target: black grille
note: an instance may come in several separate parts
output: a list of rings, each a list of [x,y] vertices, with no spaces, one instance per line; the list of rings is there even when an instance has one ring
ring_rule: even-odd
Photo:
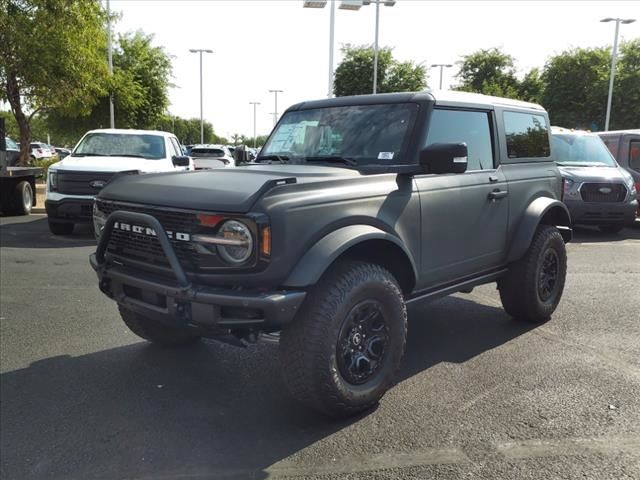
[[[595,203],[606,203],[623,202],[625,199],[627,191],[624,185],[617,183],[587,183],[582,185],[580,190],[583,201]]]
[[[117,256],[139,261],[153,266],[170,267],[159,241],[151,235],[139,234],[114,228],[106,251]],[[203,227],[201,227],[195,212],[166,210],[152,208],[136,205],[125,205],[97,200],[98,208],[103,212],[108,215],[117,210],[142,213],[148,214],[156,218],[167,232],[179,233],[191,235],[202,231]],[[214,250],[204,254],[198,252],[195,245],[189,241],[178,240],[169,238],[182,267],[189,272],[198,272],[205,269],[225,267]]]
[[[113,172],[87,172],[67,171],[59,170],[57,174],[57,181],[58,185],[57,190],[59,193],[76,195],[96,195],[107,182],[111,179],[114,174]]]

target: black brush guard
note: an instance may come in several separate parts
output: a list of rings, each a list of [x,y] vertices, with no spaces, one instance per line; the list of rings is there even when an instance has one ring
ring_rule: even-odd
[[[170,325],[206,327],[217,329],[222,333],[226,330],[241,328],[252,328],[274,330],[292,321],[306,295],[304,291],[271,291],[235,290],[198,285],[196,276],[189,278],[182,267],[163,227],[155,217],[148,214],[118,210],[112,213],[107,219],[95,253],[90,255],[90,263],[98,276],[100,290],[123,307]],[[152,228],[173,272],[176,281],[144,271],[128,267],[122,262],[115,262],[106,251],[116,222],[125,222]]]

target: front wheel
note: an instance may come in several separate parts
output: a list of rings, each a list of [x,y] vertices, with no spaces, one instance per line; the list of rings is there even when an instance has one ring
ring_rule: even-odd
[[[33,204],[33,190],[30,183],[26,181],[21,181],[16,186],[13,193],[13,209],[15,214],[20,215],[28,215],[31,211]]]
[[[536,323],[540,323],[548,320],[557,307],[563,292],[566,275],[567,261],[565,243],[560,233],[555,227],[547,225],[540,225],[536,231],[530,247],[522,258],[510,266],[507,275],[498,281],[498,285],[501,301],[506,312],[517,319]]]
[[[373,407],[393,384],[405,349],[407,325],[407,315],[402,293],[395,278],[385,269],[375,264],[349,261],[337,264],[328,271],[310,293],[297,317],[282,333],[280,344],[281,361],[285,380],[293,396],[306,405],[334,417],[343,417],[356,414]]]

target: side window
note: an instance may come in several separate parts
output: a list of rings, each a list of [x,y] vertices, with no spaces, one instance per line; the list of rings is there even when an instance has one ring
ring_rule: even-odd
[[[178,142],[176,138],[171,137],[170,140],[173,147],[173,149],[176,153],[173,154],[177,156],[182,156],[183,154],[182,150],[180,147]]]
[[[547,122],[545,116],[536,114],[512,112],[504,111],[504,120],[508,158],[516,159],[521,158],[546,158],[550,156],[550,148]]]
[[[493,144],[490,123],[490,112],[440,109],[435,108],[432,113],[425,147],[435,143],[457,143],[466,142],[468,150],[468,171],[494,169]]]
[[[630,142],[629,159],[629,165],[634,171],[640,172],[640,140],[634,140]]]
[[[14,150],[19,150],[19,148],[16,142],[15,142],[10,138],[6,137],[6,143],[7,149]]]
[[[614,157],[614,158],[618,159],[618,146],[619,142],[618,138],[603,138],[601,137],[603,141],[611,153]]]

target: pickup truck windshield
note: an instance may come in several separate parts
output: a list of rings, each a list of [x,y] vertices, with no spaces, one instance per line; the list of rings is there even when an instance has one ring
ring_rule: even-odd
[[[398,163],[406,147],[406,143],[413,125],[418,106],[414,104],[381,104],[379,105],[363,105],[322,108],[289,112],[285,114],[256,160],[279,158],[293,161],[297,160],[322,161],[323,158],[335,165],[337,159],[347,159],[346,164]]]
[[[73,152],[72,156],[117,156],[136,157],[148,159],[164,159],[166,154],[164,138],[160,135],[142,134],[90,133],[84,137]]]
[[[599,137],[591,135],[553,134],[551,138],[551,142],[555,158],[557,164],[563,166],[602,166],[615,167],[617,164],[608,149]]]

